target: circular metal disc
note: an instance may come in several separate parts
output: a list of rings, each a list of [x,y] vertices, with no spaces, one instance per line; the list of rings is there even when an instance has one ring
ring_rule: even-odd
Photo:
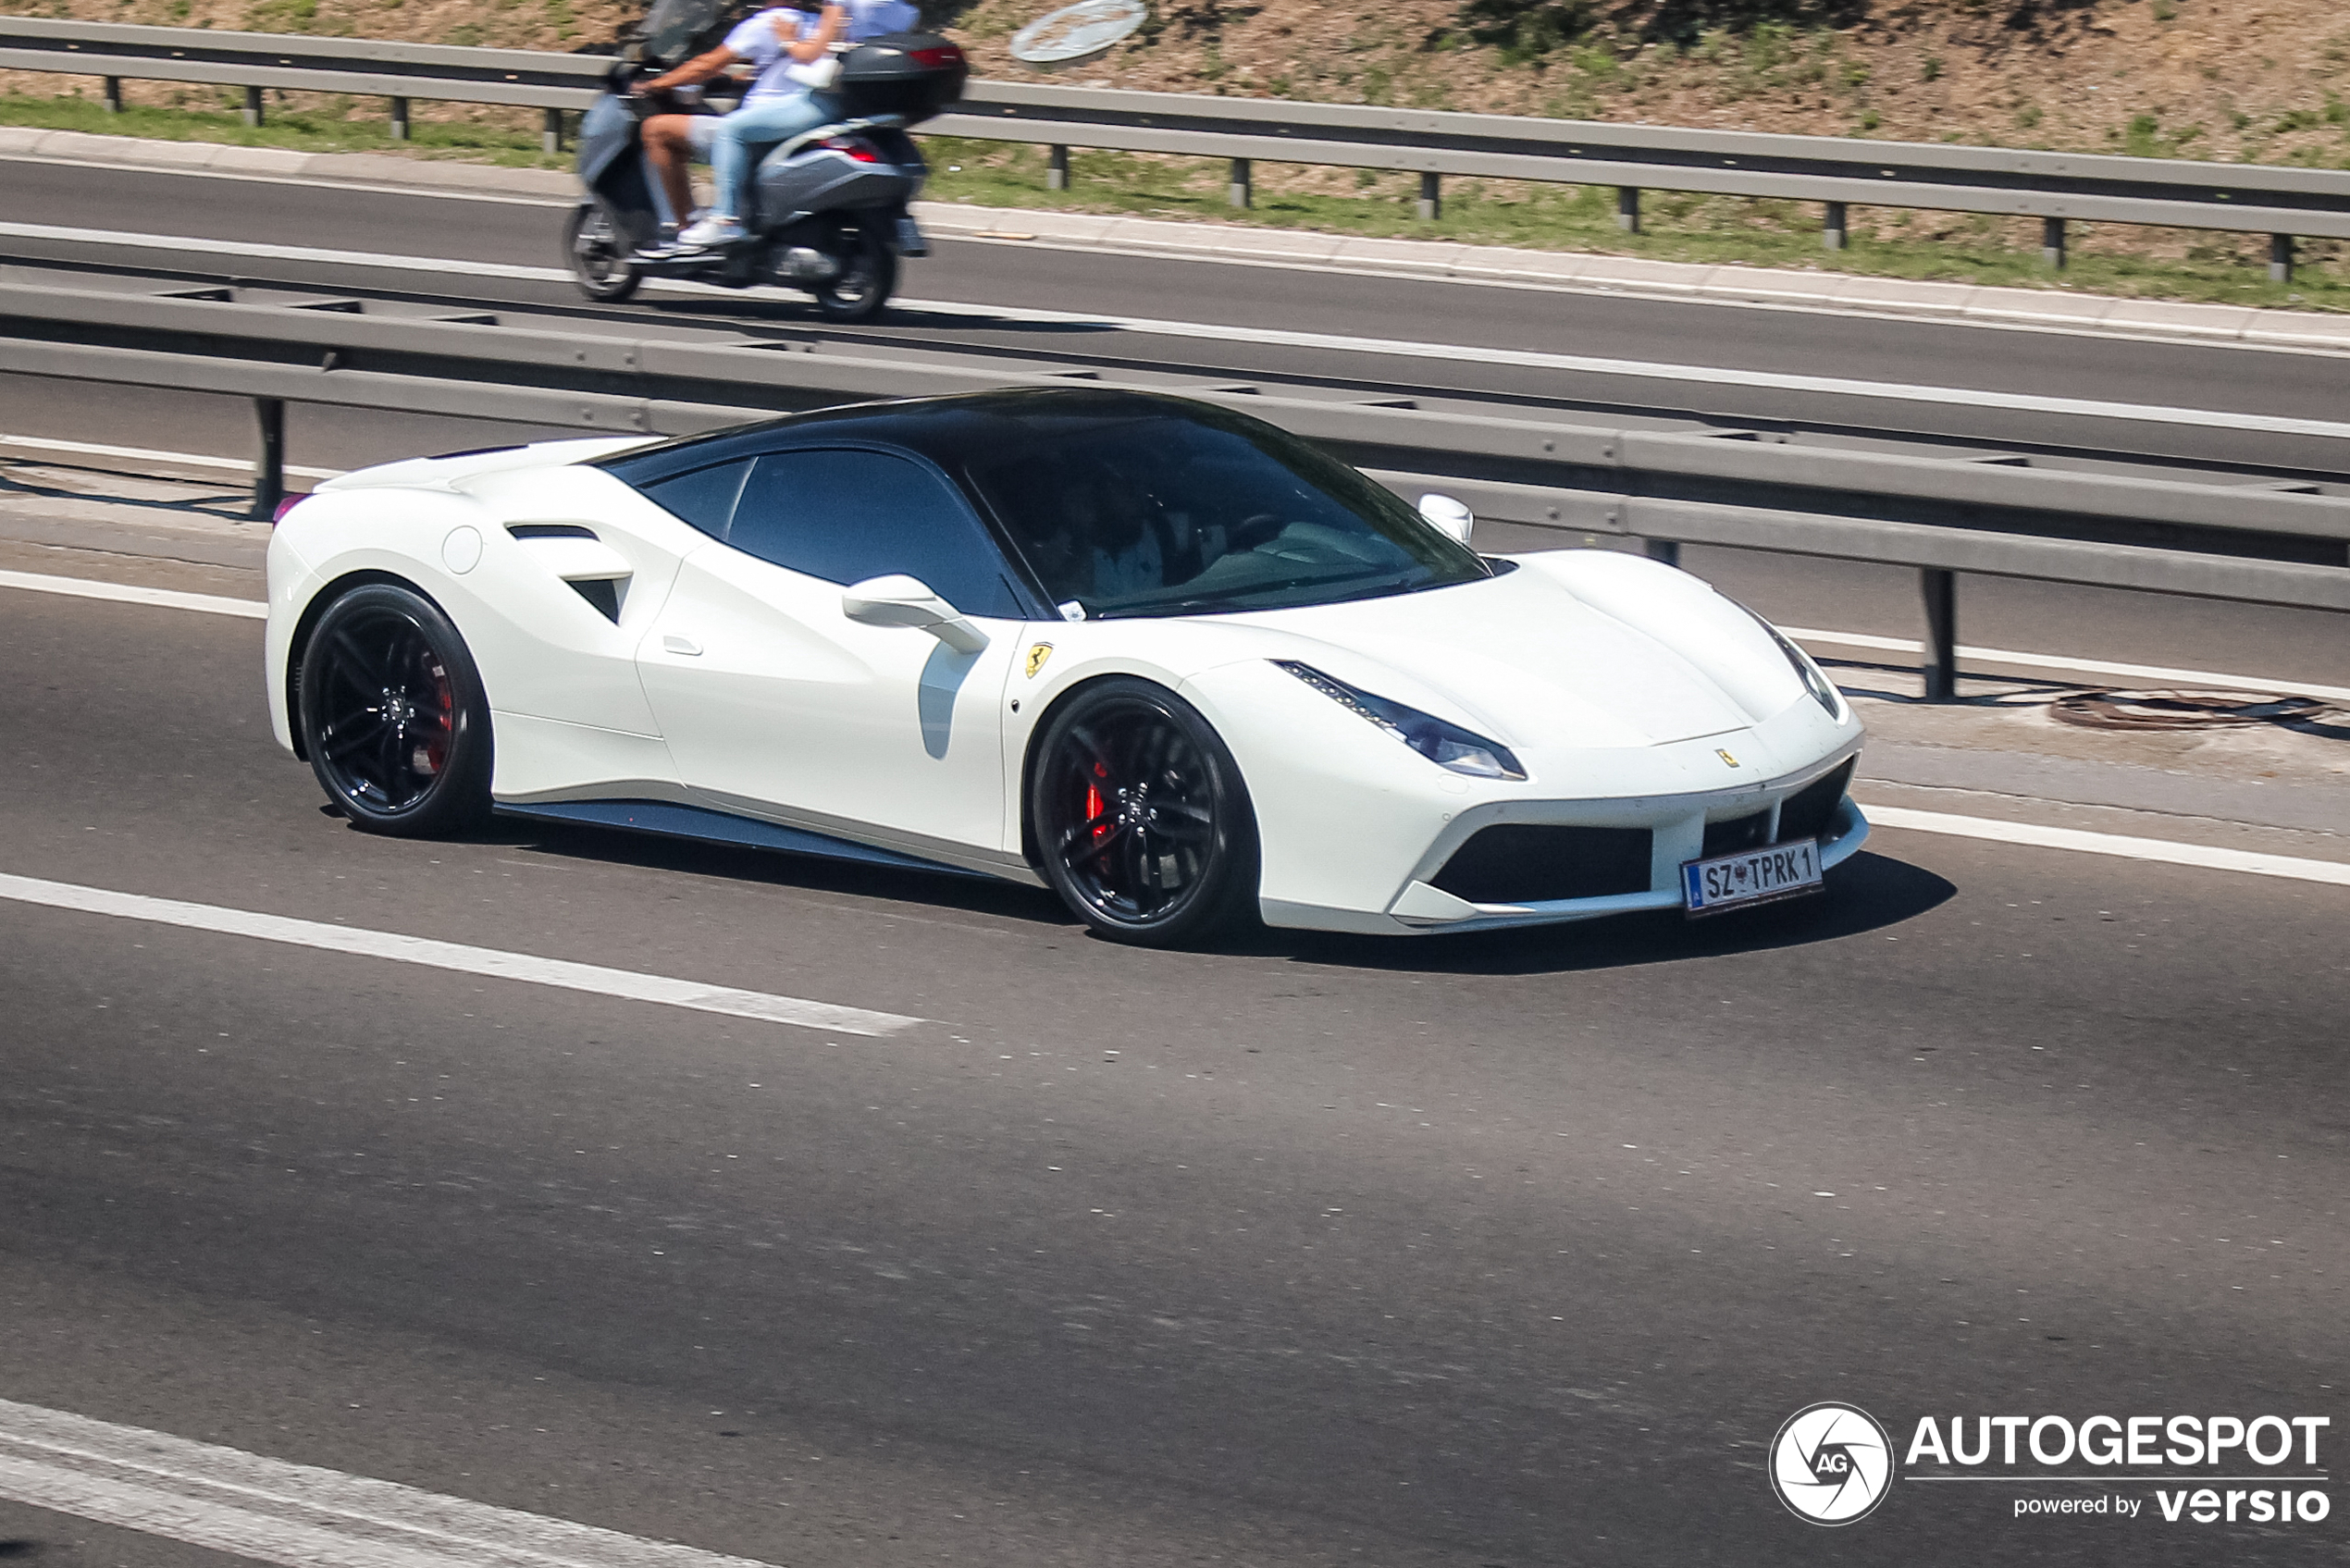
[[[1135,31],[1146,18],[1144,0],[1081,0],[1029,24],[1014,35],[1009,47],[1013,57],[1028,64],[1045,67],[1064,66],[1098,56]]]

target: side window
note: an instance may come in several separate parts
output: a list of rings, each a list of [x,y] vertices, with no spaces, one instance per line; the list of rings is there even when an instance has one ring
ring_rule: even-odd
[[[1005,576],[1000,554],[959,495],[933,473],[905,458],[848,449],[774,453],[757,460],[736,506],[728,543],[780,566],[844,586],[874,576],[901,573],[917,577],[965,614],[1018,619],[1022,611]]]
[[[700,530],[721,538],[724,538],[746,478],[755,460],[743,459],[678,475],[644,485],[640,490],[655,503]]]

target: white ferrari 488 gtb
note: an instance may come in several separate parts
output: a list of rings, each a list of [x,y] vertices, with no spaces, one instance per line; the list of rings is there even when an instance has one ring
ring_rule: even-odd
[[[1812,661],[1764,622],[1693,577],[1633,554],[1585,549],[1486,558],[1469,548],[1466,510],[1432,496],[1416,511],[1354,470],[1267,423],[1197,401],[1117,390],[1041,389],[836,408],[678,439],[580,439],[392,463],[331,480],[285,515],[268,551],[267,695],[276,729],[355,826],[395,834],[445,834],[501,811],[1046,884],[1103,935],[1146,944],[1194,943],[1246,922],[1366,932],[1467,932],[1665,907],[1709,913],[1812,892],[1867,832],[1847,792],[1861,727]]]

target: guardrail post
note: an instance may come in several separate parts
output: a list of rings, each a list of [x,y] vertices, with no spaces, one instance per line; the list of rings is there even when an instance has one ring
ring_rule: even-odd
[[[405,141],[410,140],[410,101],[404,97],[394,97],[390,100],[390,135],[393,140]]]
[[[2271,282],[2282,284],[2292,281],[2294,265],[2294,237],[2288,234],[2271,234],[2268,275]]]
[[[1830,251],[1844,251],[1848,244],[1848,218],[1847,204],[1842,202],[1826,202],[1824,205],[1823,238],[1824,248]]]
[[[242,123],[250,128],[259,128],[264,122],[265,116],[263,89],[257,86],[247,86],[244,90],[244,104],[242,111]]]
[[[103,80],[103,100],[105,112],[118,115],[123,110],[122,79],[118,77],[105,77]]]
[[[1436,222],[1441,212],[1441,175],[1432,171],[1425,171],[1420,174],[1419,191],[1416,205],[1416,216],[1422,222]]]
[[[1250,159],[1235,158],[1231,161],[1228,198],[1231,207],[1246,209],[1252,205],[1252,167]]]
[[[250,516],[257,520],[271,520],[285,493],[284,475],[284,401],[274,398],[254,398],[254,403],[261,443],[254,469],[254,500]]]
[[[1926,568],[1921,571],[1921,584],[1927,623],[1926,661],[1923,671],[1926,702],[1946,703],[1956,700],[1957,662],[1955,586],[1955,574],[1950,570]]]
[[[563,110],[550,106],[544,110],[542,132],[542,153],[550,156],[561,154],[563,144]]]
[[[1677,568],[1680,562],[1680,545],[1678,541],[1651,538],[1643,541],[1643,550],[1648,558],[1666,565]]]
[[[1048,191],[1066,191],[1070,184],[1070,163],[1069,149],[1066,145],[1057,144],[1049,146],[1045,185]]]
[[[1617,192],[1617,223],[1619,228],[1629,234],[1640,232],[1640,215],[1639,210],[1640,190],[1634,187],[1619,187]]]
[[[2067,223],[2062,217],[2044,217],[2042,245],[2044,264],[2052,268],[2062,269],[2066,265]]]

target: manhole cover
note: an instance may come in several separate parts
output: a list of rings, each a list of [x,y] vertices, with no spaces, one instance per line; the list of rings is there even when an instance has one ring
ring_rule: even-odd
[[[1099,56],[1140,28],[1147,14],[1144,0],[1081,0],[1080,4],[1065,6],[1018,31],[1008,45],[1014,58],[1030,65],[1051,68],[1081,62]]]

